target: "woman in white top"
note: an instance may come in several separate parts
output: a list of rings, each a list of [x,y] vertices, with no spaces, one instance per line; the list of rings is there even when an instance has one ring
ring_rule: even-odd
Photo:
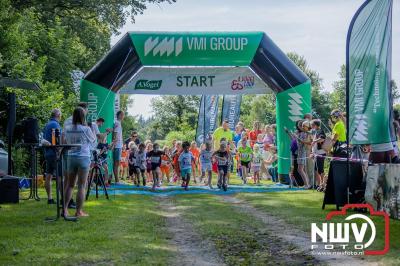
[[[69,205],[68,204],[71,199],[73,190],[78,178],[78,189],[76,203],[77,201],[76,216],[80,217],[83,216],[88,216],[82,209],[84,200],[85,190],[88,175],[90,167],[91,157],[90,151],[92,146],[96,139],[91,129],[86,124],[84,108],[78,107],[73,112],[72,124],[64,128],[65,140],[66,144],[78,144],[81,146],[72,148],[68,151],[68,160],[66,169],[67,175],[64,207]],[[66,207],[63,215],[68,216],[68,210]]]

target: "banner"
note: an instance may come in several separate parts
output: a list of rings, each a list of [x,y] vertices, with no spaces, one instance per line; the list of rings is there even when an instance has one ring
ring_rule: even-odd
[[[349,135],[349,140],[351,144],[378,144],[391,142],[393,134],[392,127],[392,104],[390,83],[391,79],[392,41],[392,0],[368,0],[359,9],[351,22],[347,38],[347,93],[348,97],[347,102],[348,109]]]
[[[246,66],[250,64],[263,36],[263,32],[171,32],[130,32],[129,34],[137,52],[141,62],[145,65],[162,66],[164,65],[169,66],[192,66],[196,65],[203,66]]]
[[[241,95],[224,95],[223,99],[222,110],[222,121],[227,120],[228,120],[230,129],[233,131],[235,130],[235,127],[239,121],[240,115],[240,109],[242,97]]]
[[[390,215],[394,219],[400,219],[400,179],[399,175],[400,171],[400,164],[380,164],[376,165],[368,166],[368,171],[366,179],[366,187],[365,198],[366,202],[372,205],[376,211],[383,211]]]
[[[217,126],[218,121],[217,120],[218,111],[219,95],[202,95],[201,102],[199,110],[197,130],[196,131],[196,141],[198,145],[199,145],[205,142],[205,140],[210,140],[213,133]]]
[[[206,95],[227,94],[231,95],[238,94],[262,94],[274,92],[248,67],[205,67],[201,68],[197,67],[142,67],[140,71],[121,89],[120,93],[131,94],[148,94],[189,95]]]

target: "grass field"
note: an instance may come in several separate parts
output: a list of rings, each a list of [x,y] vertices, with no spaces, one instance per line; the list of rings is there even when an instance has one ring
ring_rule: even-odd
[[[169,242],[171,238],[161,204],[167,198],[159,197],[130,195],[125,197],[116,195],[108,201],[102,197],[97,200],[93,198],[86,202],[85,209],[91,217],[80,219],[77,223],[60,221],[56,222],[45,222],[44,218],[55,214],[54,205],[48,206],[45,201],[23,201],[14,205],[2,205],[0,212],[0,265],[75,265],[79,264],[92,265],[173,265],[177,254],[176,250],[172,248]],[[221,197],[213,195],[179,195],[168,199],[178,206],[183,218],[187,220],[201,237],[211,242],[225,263],[229,265],[272,265],[282,262],[285,258],[280,257],[274,248],[279,246],[280,240],[271,237],[269,230],[249,214],[241,213]],[[321,211],[322,193],[311,191],[299,191],[295,192],[245,193],[233,196],[264,213],[282,218],[285,222],[309,233],[310,222],[323,222],[325,215],[335,207],[330,205],[327,210]],[[370,257],[367,259],[385,264],[399,265],[400,237],[400,222],[391,220],[391,252],[383,257]],[[298,260],[306,264],[313,264],[313,258],[297,250],[291,257],[293,263]],[[377,244],[382,244],[382,236],[379,236]],[[378,229],[382,225],[378,220]],[[295,250],[295,246],[289,248]]]

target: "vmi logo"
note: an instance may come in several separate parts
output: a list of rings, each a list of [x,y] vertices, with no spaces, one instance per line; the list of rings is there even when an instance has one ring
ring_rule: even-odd
[[[175,56],[178,56],[182,51],[182,38],[180,38],[175,41],[174,37],[170,38],[166,37],[164,38],[160,41],[159,37],[154,38],[150,37],[145,41],[144,48],[144,55],[147,56],[151,51],[153,56],[160,54],[158,55],[163,56],[165,53],[167,57],[174,53]]]
[[[135,85],[135,90],[156,90],[160,89],[162,84],[162,80],[138,80]]]
[[[288,104],[290,114],[289,119],[294,122],[295,122],[303,118],[303,111],[302,113],[303,108],[301,107],[302,101],[302,97],[300,94],[296,93],[289,93],[289,106]]]

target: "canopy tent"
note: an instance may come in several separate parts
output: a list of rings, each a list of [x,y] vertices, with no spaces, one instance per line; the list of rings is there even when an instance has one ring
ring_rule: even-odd
[[[276,93],[277,108],[278,166],[278,174],[287,175],[290,169],[290,140],[283,128],[295,129],[295,121],[303,118],[304,113],[310,112],[311,106],[311,86],[308,78],[273,42],[264,32],[129,32],[85,75],[81,83],[81,100],[89,103],[88,120],[95,120],[98,116],[106,119],[105,127],[111,127],[114,120],[114,107],[118,93],[136,94],[177,95],[188,95],[223,94],[227,95],[244,94],[255,94]]]

